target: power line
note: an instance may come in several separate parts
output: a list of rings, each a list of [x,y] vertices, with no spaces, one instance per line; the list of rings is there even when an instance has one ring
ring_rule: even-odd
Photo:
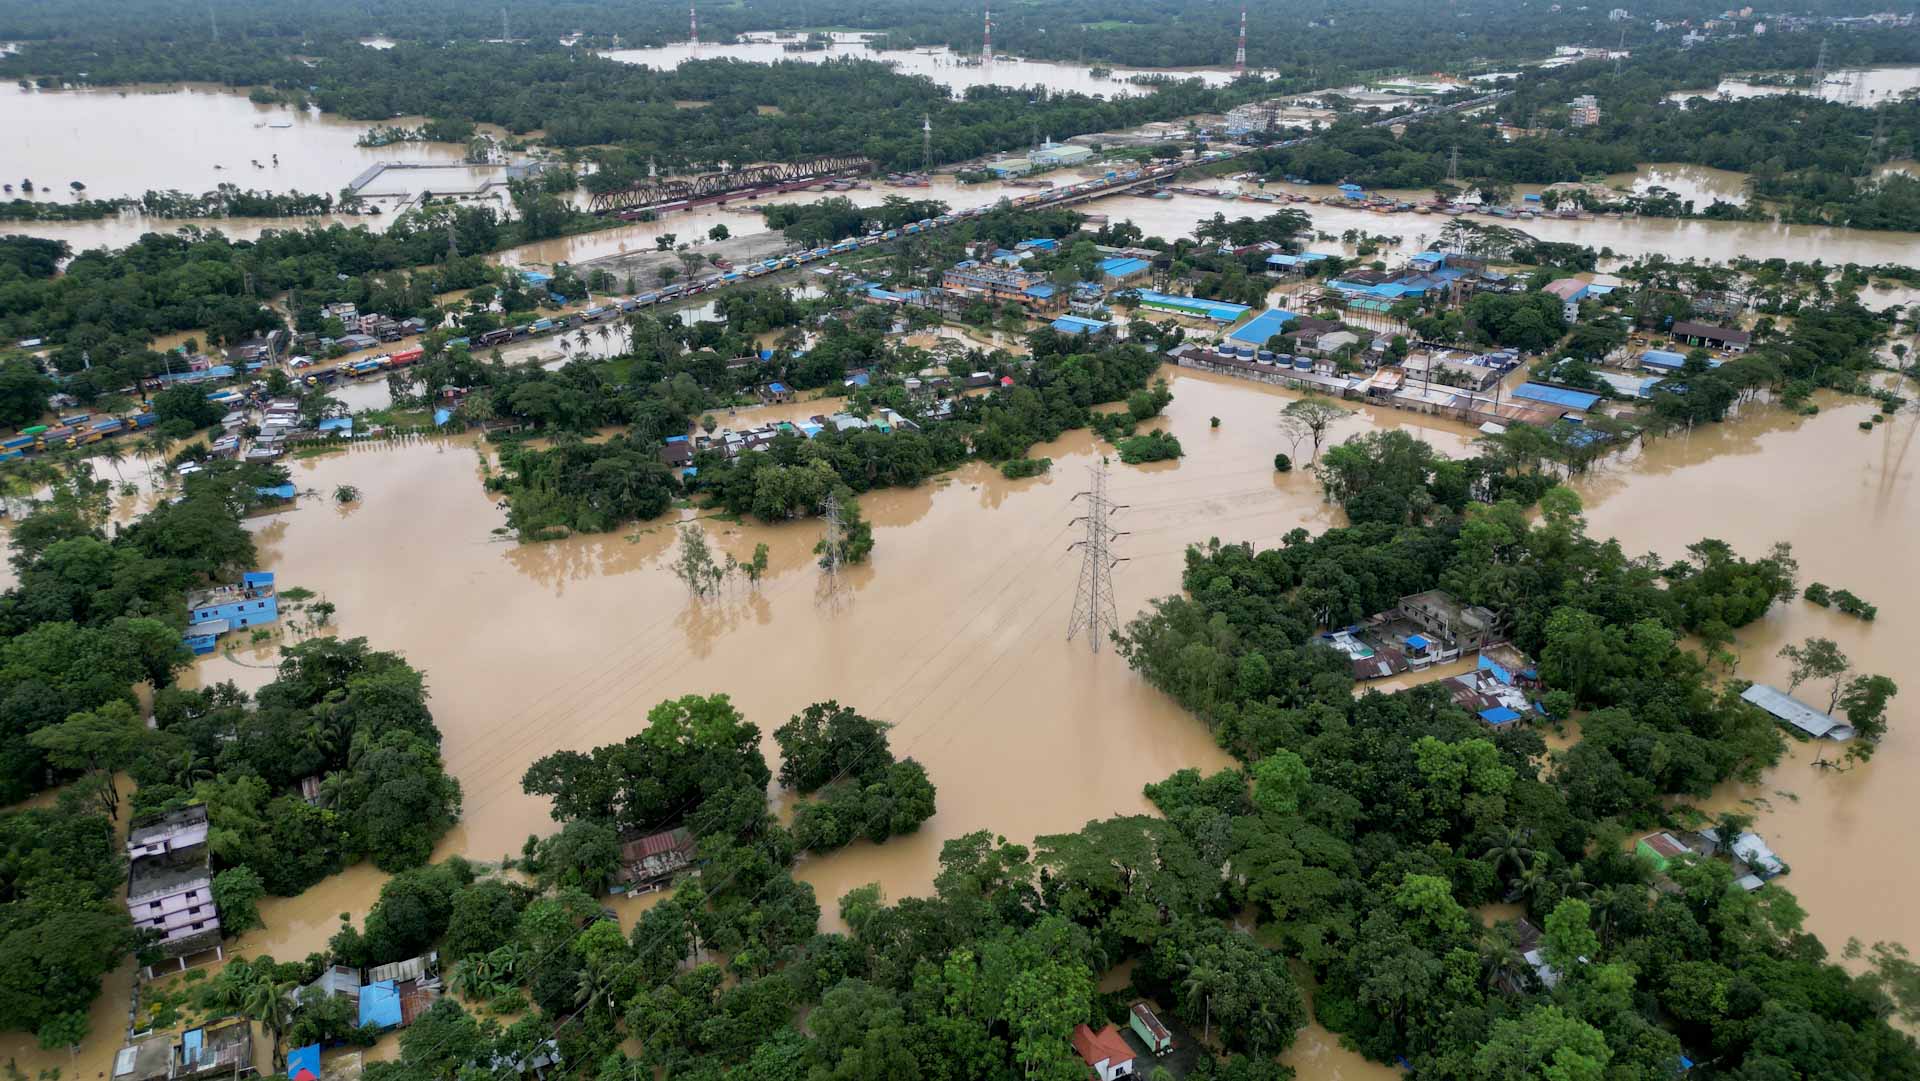
[[[1073,521],[1086,524],[1086,537],[1069,545],[1069,551],[1078,548],[1082,550],[1082,563],[1075,603],[1067,634],[1069,642],[1083,629],[1088,630],[1090,650],[1098,653],[1103,632],[1112,633],[1119,629],[1111,577],[1112,568],[1123,559],[1111,556],[1110,544],[1126,533],[1113,529],[1109,519],[1126,505],[1112,504],[1107,493],[1107,464],[1104,458],[1090,469],[1091,489],[1075,494],[1074,499],[1085,497],[1088,501],[1087,514]]]

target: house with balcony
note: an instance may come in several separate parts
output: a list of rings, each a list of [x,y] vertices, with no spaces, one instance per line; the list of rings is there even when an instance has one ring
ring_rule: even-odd
[[[157,940],[155,946],[162,957],[184,971],[193,956],[209,953],[222,958],[220,921],[212,892],[212,874],[206,845],[209,829],[206,805],[198,804],[134,821],[126,843],[130,861],[127,906],[137,932],[151,933]],[[148,966],[147,975],[152,978],[155,966]]]

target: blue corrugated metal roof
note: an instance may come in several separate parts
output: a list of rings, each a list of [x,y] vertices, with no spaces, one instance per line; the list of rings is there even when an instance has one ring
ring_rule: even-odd
[[[378,1028],[398,1027],[402,1020],[400,998],[394,981],[387,980],[362,987],[359,1000],[359,1024],[363,1026],[372,1025]]]
[[[1480,711],[1480,717],[1486,722],[1493,725],[1499,725],[1513,722],[1520,718],[1520,714],[1511,708],[1503,707],[1496,707]]]
[[[1640,358],[1642,364],[1646,366],[1665,368],[1679,368],[1685,363],[1685,354],[1664,350],[1649,350],[1643,351]]]
[[[1590,410],[1600,399],[1600,395],[1586,392],[1528,382],[1512,390],[1513,397],[1550,404],[1573,410]]]
[[[1149,265],[1145,260],[1127,257],[1113,257],[1100,262],[1099,268],[1102,273],[1109,276],[1122,277],[1148,269]]]
[[[1299,318],[1298,314],[1282,309],[1269,309],[1229,335],[1231,339],[1248,343],[1257,346],[1265,346],[1268,340],[1281,331],[1282,327],[1287,321]]]
[[[1026,287],[1022,292],[1026,295],[1042,299],[1051,298],[1055,293],[1055,287],[1049,283],[1041,282]]]
[[[1092,334],[1106,329],[1110,324],[1106,322],[1074,316],[1064,316],[1055,320],[1050,324],[1053,329],[1059,332],[1073,334]]]

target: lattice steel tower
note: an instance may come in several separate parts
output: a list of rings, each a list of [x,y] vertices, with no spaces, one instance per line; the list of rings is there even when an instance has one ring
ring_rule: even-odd
[[[1069,550],[1080,548],[1083,556],[1076,599],[1067,635],[1069,642],[1084,629],[1088,632],[1090,651],[1098,653],[1102,638],[1119,629],[1111,576],[1112,568],[1125,558],[1112,556],[1111,544],[1127,533],[1113,529],[1110,518],[1125,506],[1112,503],[1107,496],[1107,468],[1105,460],[1090,469],[1091,489],[1075,494],[1074,499],[1087,498],[1087,514],[1074,519],[1074,524],[1085,523],[1086,537],[1069,545]]]

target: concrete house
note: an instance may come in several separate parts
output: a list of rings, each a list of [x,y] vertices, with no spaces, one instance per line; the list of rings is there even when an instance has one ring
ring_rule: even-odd
[[[127,846],[130,861],[127,906],[137,931],[157,934],[156,950],[184,971],[191,956],[209,952],[221,957],[221,926],[212,893],[212,877],[206,845],[209,829],[206,805],[199,804],[135,821],[130,828]]]
[[[1745,352],[1751,343],[1751,335],[1748,331],[1695,322],[1680,321],[1675,323],[1671,329],[1671,334],[1674,339],[1688,345],[1714,349],[1724,349],[1734,352]]]
[[[1491,610],[1480,606],[1464,605],[1445,590],[1430,590],[1402,598],[1394,615],[1417,625],[1439,638],[1450,648],[1470,651],[1479,649],[1493,639],[1495,616]]]
[[[254,1064],[251,1023],[240,1017],[185,1031],[177,1044],[170,1033],[156,1035],[121,1049],[116,1055],[112,1075],[113,1081],[197,1081],[204,1078],[244,1078],[258,1075]]]

